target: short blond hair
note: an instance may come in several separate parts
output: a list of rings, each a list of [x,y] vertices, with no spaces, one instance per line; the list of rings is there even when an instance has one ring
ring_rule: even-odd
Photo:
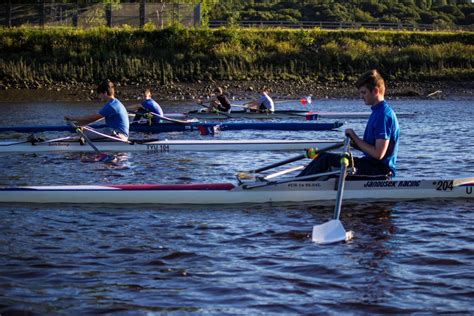
[[[373,89],[377,87],[382,95],[385,93],[385,83],[383,78],[380,73],[376,69],[372,69],[361,75],[355,84],[358,89],[364,86],[371,91],[375,90]]]

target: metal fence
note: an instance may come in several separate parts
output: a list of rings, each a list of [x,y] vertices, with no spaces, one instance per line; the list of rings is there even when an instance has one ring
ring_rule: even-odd
[[[43,26],[73,26],[83,28],[102,26],[120,26],[127,25],[135,27],[142,27],[147,23],[151,23],[160,28],[177,23],[186,26],[201,26],[201,5],[185,3],[147,3],[143,2],[137,3],[126,3],[110,5],[102,4],[47,3],[43,1],[37,3],[13,4],[7,3],[0,4],[0,24],[7,27],[24,25]],[[387,23],[357,22],[301,21],[296,22],[286,21],[238,21],[234,23],[243,27],[262,27],[311,28],[318,27],[322,29],[357,29],[361,28],[374,29],[421,30],[430,31],[444,29],[473,31],[473,25],[467,26],[439,27],[435,25],[429,24]],[[228,21],[222,20],[209,20],[209,27],[218,27],[230,25]]]
[[[114,5],[98,4],[80,5],[82,4],[69,4],[47,3],[43,3],[19,4],[4,4],[0,5],[0,24],[8,27],[25,25],[50,26],[72,26],[84,28],[102,26],[119,26],[128,25],[136,27],[141,27],[146,23],[152,23],[160,29],[170,24],[179,23],[186,26],[191,26],[200,25],[200,5],[172,3],[126,3]]]
[[[318,21],[300,21],[296,22],[286,21],[238,21],[234,24],[244,27],[255,27],[270,28],[274,27],[293,28],[313,28],[317,27],[323,29],[358,29],[362,28],[369,29],[406,30],[416,30],[431,31],[443,29],[444,30],[449,29],[446,27],[440,28],[435,25],[429,24],[390,23],[374,22],[340,22]],[[229,25],[229,22],[224,20],[209,20],[209,27],[220,27]],[[453,26],[451,29],[455,30],[459,29],[463,29],[467,30],[472,29],[468,26],[460,27]]]

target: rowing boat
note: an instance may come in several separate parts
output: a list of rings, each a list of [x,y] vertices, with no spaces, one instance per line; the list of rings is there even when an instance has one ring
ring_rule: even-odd
[[[336,140],[266,140],[262,139],[258,140],[135,140],[131,139],[130,143],[113,141],[94,141],[95,146],[106,152],[143,152],[155,154],[179,151],[193,151],[197,152],[206,151],[241,151],[288,150],[301,150],[309,148],[331,146],[340,142]],[[88,152],[93,151],[92,147],[77,140],[67,140],[59,139],[57,140],[26,142],[0,142],[0,153],[8,153],[47,152]]]
[[[190,204],[202,205],[219,204],[305,202],[310,202],[314,204],[324,204],[335,201],[337,191],[336,179],[330,179],[326,181],[296,181],[273,183],[263,183],[259,181],[242,183],[237,186],[231,183],[167,184],[106,185],[25,186],[0,188],[0,203],[13,203],[17,202],[36,203],[77,203],[81,204],[92,203],[133,204],[177,204],[181,205]],[[374,200],[379,201],[431,199],[474,199],[474,177],[451,179],[419,179],[415,178],[392,180],[351,180],[346,181],[344,193],[344,201],[361,201]]]
[[[190,111],[186,113],[170,113],[166,115],[169,118],[185,120],[185,119],[196,118],[202,120],[214,120],[237,119],[294,119],[317,120],[325,118],[326,119],[366,119],[370,116],[371,112],[314,112],[302,110],[278,110],[272,113],[262,113],[237,110],[229,113],[219,112],[214,112]],[[396,112],[397,117],[412,117],[416,115],[416,112]]]
[[[232,130],[281,130],[288,131],[305,130],[309,131],[332,130],[340,127],[344,124],[338,121],[331,123],[297,122],[259,122],[255,123],[249,122],[237,122],[223,123],[217,122],[213,123],[209,122],[203,123],[199,122],[195,122],[187,124],[175,123],[162,123],[151,125],[140,123],[134,123],[130,124],[130,131],[152,133],[171,132],[197,131],[202,129],[209,130],[219,130],[223,131]],[[67,131],[74,132],[73,127],[66,125],[58,125],[54,126],[20,126],[0,127],[0,132],[13,131],[25,133],[33,133],[51,131]],[[91,127],[96,129],[105,127],[105,125],[91,125]]]

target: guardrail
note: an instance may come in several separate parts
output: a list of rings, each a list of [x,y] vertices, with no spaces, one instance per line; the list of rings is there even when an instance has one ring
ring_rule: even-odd
[[[442,28],[436,25],[428,24],[393,23],[375,22],[340,22],[318,21],[299,21],[295,22],[289,21],[239,21],[234,24],[244,27],[255,27],[270,28],[274,27],[297,28],[310,28],[333,29],[358,29],[362,28],[369,29],[374,29],[418,30],[428,31],[445,30],[472,30],[472,27],[462,28],[459,26],[454,26],[450,28],[444,27]],[[230,22],[223,20],[209,20],[209,27],[219,27],[228,26]]]

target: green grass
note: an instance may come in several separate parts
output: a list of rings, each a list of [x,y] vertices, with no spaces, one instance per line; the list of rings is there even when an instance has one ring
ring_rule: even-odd
[[[122,28],[94,28],[90,29],[21,27],[21,28],[0,28],[0,85],[48,85],[56,83],[95,83],[105,78],[125,83],[166,83],[174,81],[192,81],[214,79],[246,80],[261,79],[350,80],[370,68],[377,68],[394,80],[429,80],[433,79],[460,80],[472,80],[474,76],[474,32],[414,32],[406,31],[330,30],[256,29],[225,28],[215,29],[187,29],[176,25],[162,30]]]

